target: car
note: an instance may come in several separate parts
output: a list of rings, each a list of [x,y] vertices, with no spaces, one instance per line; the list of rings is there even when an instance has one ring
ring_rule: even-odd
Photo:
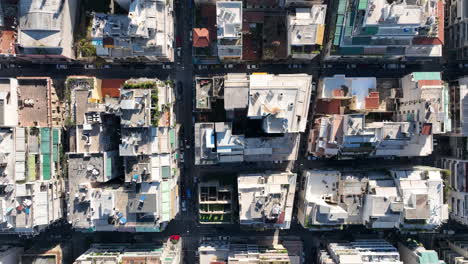
[[[198,65],[198,68],[199,70],[208,69],[208,66],[206,65]]]
[[[176,84],[176,90],[178,95],[181,96],[183,93],[183,86],[182,82],[178,81]]]
[[[316,90],[316,83],[314,82],[312,82],[312,92],[315,92]]]
[[[182,151],[180,154],[180,163],[184,163],[184,154]]]
[[[177,36],[176,39],[176,45],[177,47],[181,47],[182,46],[182,42],[180,36]]]
[[[192,36],[193,32],[191,31],[189,31],[189,38],[191,42],[192,40]]]
[[[257,65],[253,64],[251,65],[247,65],[247,68],[250,69],[256,69],[259,67]]]
[[[182,200],[181,204],[181,208],[183,212],[186,212],[186,201],[184,200]]]
[[[356,64],[348,64],[347,63],[346,68],[350,69],[354,69],[358,67],[357,66]]]
[[[181,57],[181,47],[178,47],[177,50],[177,56],[180,57]]]
[[[399,69],[399,65],[397,64],[386,64],[385,67],[387,69],[393,70],[395,69]]]
[[[232,64],[226,64],[225,63],[224,68],[228,69],[229,68],[230,69],[234,67],[234,65]]]
[[[86,69],[95,69],[96,68],[95,65],[91,64],[87,64],[83,67]]]
[[[58,69],[66,69],[69,67],[67,65],[63,64],[57,64],[56,67]]]
[[[107,64],[106,63],[103,67],[103,68],[108,69],[112,68],[111,67],[111,65]]]
[[[171,65],[169,64],[163,64],[162,67],[164,69],[171,69]]]

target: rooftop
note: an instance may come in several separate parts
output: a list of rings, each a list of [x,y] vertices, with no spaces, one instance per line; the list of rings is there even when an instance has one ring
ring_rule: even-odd
[[[286,172],[282,173],[276,172],[267,172],[263,174],[242,174],[238,176],[239,208],[239,213],[240,223],[245,225],[258,226],[270,228],[289,228],[291,222],[294,198],[296,179],[296,174]]]
[[[247,117],[252,118],[263,118],[263,128],[266,133],[290,133],[305,132],[311,94],[312,76],[304,74],[283,74],[279,75],[267,74],[251,74],[250,79],[249,104]]]
[[[131,2],[128,15],[116,15],[96,13],[93,20],[91,37],[93,45],[95,45],[99,56],[123,58],[131,57],[146,56],[151,60],[157,58],[173,61],[173,40],[172,5],[172,1],[150,0],[138,0]]]
[[[369,108],[369,99],[372,95],[372,92],[377,92],[377,79],[374,77],[345,77],[345,75],[336,75],[333,77],[327,77],[322,80],[322,85],[321,90],[322,93],[321,98],[332,98],[341,99],[352,98],[352,104],[351,108],[357,110],[363,110]]]
[[[323,41],[324,33],[324,28],[326,11],[327,5],[315,5],[310,8],[296,8],[295,16],[289,16],[289,29],[291,42],[289,43],[292,45],[321,45]]]
[[[225,38],[236,38],[240,37],[241,32],[242,14],[242,1],[216,1],[217,10],[216,8],[217,18],[217,28],[218,26],[217,37],[218,39]]]
[[[388,169],[376,168],[368,171],[350,170],[335,171],[331,170],[313,170],[304,172],[306,187],[301,196],[306,205],[302,212],[306,214],[305,219],[299,219],[304,227],[339,227],[343,225],[354,224],[365,225],[369,228],[386,228],[432,230],[442,224],[446,219],[447,210],[437,184],[442,182],[440,171],[436,168],[422,167]],[[429,175],[428,180],[422,178],[424,174]],[[427,202],[429,198],[432,202],[430,206]]]

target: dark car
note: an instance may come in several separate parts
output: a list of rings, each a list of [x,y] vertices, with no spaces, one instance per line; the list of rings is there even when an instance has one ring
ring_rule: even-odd
[[[178,100],[182,100],[183,96],[182,98],[183,94],[183,87],[182,82],[178,81],[176,85],[177,93],[177,98]]]

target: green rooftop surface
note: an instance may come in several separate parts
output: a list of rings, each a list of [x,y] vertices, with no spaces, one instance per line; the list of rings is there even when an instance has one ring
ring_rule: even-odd
[[[424,80],[441,80],[441,76],[440,72],[414,72],[413,75],[413,77],[415,81]]]

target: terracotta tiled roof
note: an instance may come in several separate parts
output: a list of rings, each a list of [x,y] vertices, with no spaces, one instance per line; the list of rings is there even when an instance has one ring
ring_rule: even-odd
[[[371,92],[367,98],[366,96],[365,103],[365,108],[368,109],[378,109],[379,107],[379,93],[377,92]]]
[[[208,29],[204,28],[194,28],[193,31],[193,46],[196,47],[208,47],[210,43],[210,39],[209,34],[210,36]]]
[[[318,99],[317,101],[315,110],[317,114],[340,114],[340,109],[341,101],[338,99],[334,99],[328,100]]]
[[[120,88],[126,80],[124,79],[103,79],[101,84],[101,88],[102,96],[104,97],[108,96],[113,97],[119,97],[120,95]]]
[[[432,124],[430,123],[427,123],[423,124],[423,126],[421,132],[422,135],[431,135],[432,133]]]
[[[15,54],[15,48],[14,46],[16,37],[15,36],[15,32],[13,31],[6,30],[0,32],[0,54]]]
[[[440,80],[419,80],[418,83],[418,87],[429,86],[438,86],[442,85],[442,81]]]

